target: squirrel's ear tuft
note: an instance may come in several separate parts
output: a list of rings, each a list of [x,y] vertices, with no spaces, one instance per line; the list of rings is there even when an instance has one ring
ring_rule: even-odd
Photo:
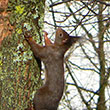
[[[47,35],[49,34],[45,31],[44,32],[43,30],[44,34],[45,46],[48,46],[52,44],[51,40],[49,39]]]
[[[70,36],[70,38],[72,42],[73,43],[80,42],[82,38],[81,36]]]

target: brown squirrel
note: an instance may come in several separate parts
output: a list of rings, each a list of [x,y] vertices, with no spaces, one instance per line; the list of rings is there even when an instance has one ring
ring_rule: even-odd
[[[62,29],[60,28],[59,27],[56,31],[55,42],[53,43],[49,40],[46,33],[45,32],[44,38],[45,36],[45,46],[41,46],[37,44],[36,43],[32,38],[31,36],[25,36],[25,37],[31,48],[31,49],[36,57],[39,57],[43,62],[45,66],[46,72],[45,77],[46,79],[44,84],[37,92],[34,97],[34,99],[33,101],[35,110],[57,110],[59,102],[63,94],[64,86],[64,56],[65,52],[69,49],[71,45],[77,42],[80,38],[81,37],[73,36],[69,36],[69,34]]]

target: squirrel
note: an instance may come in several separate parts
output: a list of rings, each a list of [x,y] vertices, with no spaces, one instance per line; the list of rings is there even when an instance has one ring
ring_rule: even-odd
[[[31,36],[24,36],[30,46],[32,51],[36,57],[40,58],[43,62],[45,66],[46,71],[45,78],[46,79],[44,85],[40,88],[38,90],[35,94],[33,101],[34,107],[35,110],[57,110],[58,106],[59,103],[63,94],[64,88],[64,55],[67,50],[73,45],[71,44],[75,44],[81,37],[75,36],[71,36],[65,31],[61,28],[59,28],[56,30],[55,41],[53,44],[49,39],[48,40],[47,33],[44,34],[45,40],[45,46],[41,46],[36,43]]]

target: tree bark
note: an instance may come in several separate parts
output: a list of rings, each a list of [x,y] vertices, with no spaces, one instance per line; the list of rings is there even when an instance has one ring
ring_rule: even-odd
[[[0,3],[0,58],[0,97],[0,106],[1,110],[24,110],[24,108],[31,107],[32,105],[32,98],[33,92],[41,85],[41,81],[40,79],[40,84],[38,81],[40,73],[38,65],[35,59],[31,53],[30,48],[29,50],[29,45],[26,43],[22,33],[19,34],[17,33],[16,32],[19,27],[17,27],[17,23],[19,24],[23,24],[21,23],[26,21],[23,19],[25,21],[20,22],[22,21],[16,23],[16,19],[15,22],[13,23],[13,27],[10,23],[10,17],[12,17],[13,13],[14,10],[7,11],[8,3],[10,1],[6,0],[1,0]],[[29,1],[36,7],[39,8],[38,13],[39,20],[38,18],[36,25],[34,22],[35,19],[33,18],[31,23],[36,26],[37,32],[37,33],[42,34],[40,33],[41,31],[43,26],[44,8],[45,4],[45,0],[41,0],[40,2],[38,1],[36,1],[35,5],[33,1]],[[15,3],[17,5],[12,9],[16,9],[18,5],[18,4],[16,1],[12,3]],[[27,5],[26,2],[24,2],[23,6]],[[17,13],[13,18],[17,16],[18,17]]]
[[[99,41],[98,50],[98,54],[100,69],[100,79],[99,86],[100,84],[99,91],[99,97],[97,106],[97,110],[106,110],[105,101],[105,89],[106,85],[105,82],[106,84],[105,80],[106,82],[105,77],[105,61],[104,46],[104,41],[103,43],[104,37],[104,26],[103,22],[99,22],[98,24],[99,32],[98,37]],[[99,10],[98,21],[102,21],[103,19],[103,14],[102,16],[103,9],[103,5],[101,4],[99,4]]]

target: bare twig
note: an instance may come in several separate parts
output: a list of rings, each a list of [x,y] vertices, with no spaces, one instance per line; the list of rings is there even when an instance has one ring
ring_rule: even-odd
[[[53,12],[52,13],[53,21],[55,26],[55,30],[57,26],[56,23],[55,16]],[[52,12],[53,11],[53,7],[51,7]],[[52,0],[50,0],[52,4],[53,4]]]
[[[70,61],[68,61],[71,65],[75,66],[80,69],[82,70],[93,71],[99,74],[99,72],[92,68],[83,68],[77,65]]]
[[[98,93],[94,91],[84,88],[80,86],[77,87],[84,91],[92,93],[96,95],[98,95]],[[66,84],[74,86],[77,86],[73,83],[67,82]]]
[[[69,73],[69,74],[74,82],[80,96],[82,100],[88,109],[89,110],[91,110],[91,107],[90,106],[84,98],[84,97],[76,81],[72,74],[68,65],[67,64],[66,62],[66,67]]]
[[[96,1],[107,6],[110,6],[110,4],[102,1],[103,0],[93,0]]]
[[[64,0],[64,1],[56,3],[53,3],[49,6],[51,7],[59,5],[65,3],[72,1],[73,0]]]
[[[80,45],[82,50],[88,60],[92,63],[95,68],[99,70],[99,69],[96,65],[87,54],[81,44]]]

